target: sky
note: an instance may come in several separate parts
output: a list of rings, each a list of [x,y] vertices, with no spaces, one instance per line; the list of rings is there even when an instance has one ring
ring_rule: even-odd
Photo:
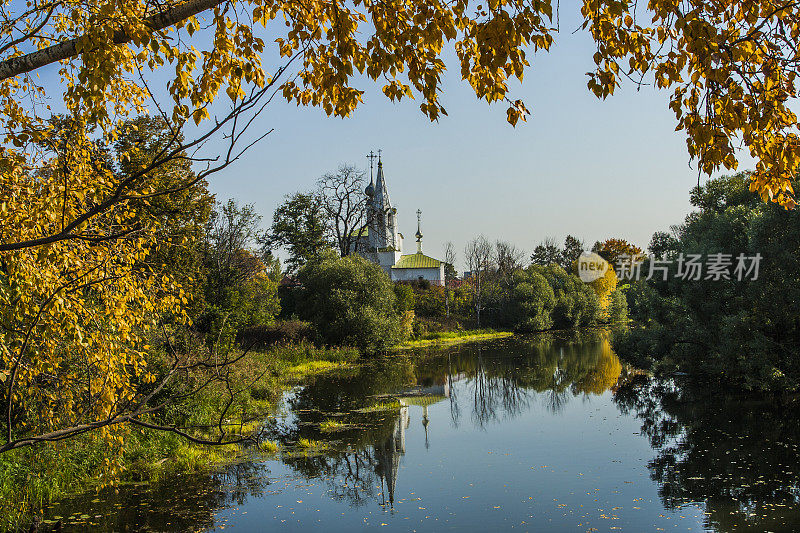
[[[236,163],[212,179],[211,188],[220,200],[231,198],[243,203],[253,203],[268,226],[275,208],[287,194],[312,189],[318,177],[346,163],[368,169],[367,153],[381,149],[389,194],[398,212],[399,230],[407,237],[404,253],[415,251],[416,209],[422,210],[423,252],[441,258],[445,241],[454,242],[460,268],[464,269],[463,250],[467,241],[479,234],[510,241],[529,254],[548,235],[562,241],[568,233],[590,244],[610,237],[626,239],[645,249],[653,233],[681,222],[691,208],[687,197],[698,179],[696,167],[690,164],[683,133],[675,131],[676,119],[667,106],[669,93],[647,87],[638,91],[630,82],[605,101],[598,100],[586,87],[586,73],[592,69],[593,44],[586,32],[571,33],[579,25],[577,7],[573,13],[561,9],[561,31],[549,53],[528,54],[532,65],[522,84],[514,86],[511,99],[522,98],[532,113],[527,122],[511,127],[505,120],[505,104],[491,105],[478,100],[453,63],[445,78],[442,101],[449,115],[432,124],[419,110],[417,101],[392,102],[381,94],[378,86],[363,83],[359,88],[365,89],[364,102],[348,119],[329,118],[320,110],[276,101],[257,120],[255,129],[275,131]]]
[[[275,209],[288,194],[312,190],[317,178],[345,163],[368,169],[367,153],[381,149],[389,194],[398,212],[399,229],[407,238],[404,252],[415,252],[416,209],[422,210],[423,252],[441,259],[445,242],[452,241],[458,254],[457,269],[464,270],[463,251],[466,242],[478,235],[510,241],[528,254],[547,236],[562,241],[568,233],[590,244],[608,238],[622,238],[645,249],[653,233],[681,222],[690,209],[689,191],[698,181],[697,169],[690,164],[683,132],[675,132],[676,119],[668,107],[669,92],[646,87],[639,90],[628,81],[608,100],[600,101],[585,87],[595,48],[587,32],[577,30],[581,19],[578,5],[560,7],[560,30],[549,52],[527,53],[531,64],[522,83],[512,83],[511,99],[522,99],[533,114],[513,128],[506,121],[506,104],[489,105],[477,99],[468,84],[462,81],[451,49],[444,58],[450,69],[445,76],[440,100],[449,113],[433,124],[420,111],[416,100],[393,103],[381,93],[379,85],[363,80],[356,87],[365,90],[364,103],[347,119],[327,117],[319,108],[302,108],[276,98],[254,122],[252,136],[275,130],[233,164],[211,178],[210,188],[220,202],[232,198],[242,204],[253,204],[268,228]],[[171,68],[156,73],[152,87],[158,93],[159,76],[166,80]],[[57,84],[57,68],[52,66],[42,72]],[[753,168],[752,159],[740,158],[740,169]]]

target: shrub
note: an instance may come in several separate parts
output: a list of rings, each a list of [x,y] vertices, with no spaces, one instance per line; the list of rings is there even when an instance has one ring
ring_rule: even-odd
[[[311,321],[317,335],[323,343],[354,346],[366,353],[383,352],[400,340],[400,318],[393,284],[380,266],[376,265],[357,255],[352,255],[341,258],[326,253],[320,259],[307,263],[298,274],[298,279],[303,287],[300,305],[301,316]]]

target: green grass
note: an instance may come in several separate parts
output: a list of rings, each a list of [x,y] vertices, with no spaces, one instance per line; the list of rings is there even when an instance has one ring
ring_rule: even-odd
[[[498,331],[491,329],[479,329],[477,330],[466,330],[435,332],[425,334],[416,339],[410,340],[396,347],[396,350],[405,350],[428,346],[444,345],[492,339],[512,336],[513,332],[502,331]]]
[[[400,402],[397,400],[393,400],[387,401],[378,402],[370,406],[357,410],[357,412],[365,413],[387,411],[395,411],[400,408]]]
[[[348,427],[348,424],[329,419],[327,419],[320,424],[320,431],[324,433],[331,433],[335,432],[342,431]]]
[[[298,448],[308,451],[320,451],[325,449],[329,446],[325,442],[309,439],[304,438],[300,438],[297,443]]]

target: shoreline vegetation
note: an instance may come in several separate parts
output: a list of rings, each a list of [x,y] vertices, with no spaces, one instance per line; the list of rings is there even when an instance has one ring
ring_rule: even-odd
[[[42,510],[54,501],[100,489],[104,484],[101,465],[105,457],[105,442],[88,434],[71,440],[5,454],[0,459],[0,530],[18,530],[24,523],[38,523]],[[236,428],[243,433],[256,431],[260,422],[275,413],[282,394],[318,374],[341,369],[364,360],[359,350],[348,347],[318,347],[304,339],[290,344],[262,347],[251,352],[231,369],[236,376],[233,383],[250,383],[241,407],[253,413],[251,422]],[[158,483],[172,476],[207,472],[242,459],[247,452],[239,445],[212,446],[195,444],[174,434],[131,427],[125,438],[119,466],[122,472],[117,484]],[[514,332],[480,329],[429,333],[418,339],[398,344],[389,353],[407,352],[415,348],[445,346],[512,336]],[[199,414],[196,423],[211,422],[215,414],[213,390],[193,398],[189,408]],[[279,452],[278,444],[263,440],[259,445],[260,452],[270,455]],[[259,380],[249,381],[256,374],[264,374]]]
[[[399,353],[418,348],[429,347],[443,347],[463,343],[480,341],[510,337],[515,334],[510,331],[498,331],[491,329],[478,329],[474,330],[463,330],[443,332],[428,333],[417,339],[408,340],[394,347],[390,353]]]

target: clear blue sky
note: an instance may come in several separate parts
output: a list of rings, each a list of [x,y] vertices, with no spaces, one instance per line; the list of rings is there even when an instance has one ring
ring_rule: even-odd
[[[268,225],[273,211],[287,193],[310,189],[319,176],[345,162],[367,168],[366,153],[381,148],[391,200],[397,208],[400,230],[407,236],[406,251],[413,250],[417,208],[423,210],[423,250],[430,255],[441,256],[444,242],[453,240],[460,257],[465,243],[476,234],[509,240],[528,252],[547,235],[562,240],[569,233],[590,243],[610,237],[624,238],[645,248],[653,232],[680,222],[689,210],[688,191],[697,181],[696,167],[690,167],[683,133],[674,131],[676,121],[667,106],[669,93],[648,88],[637,91],[630,83],[607,101],[599,101],[586,89],[586,72],[592,69],[593,44],[585,32],[572,33],[580,15],[561,9],[561,31],[551,52],[530,55],[532,66],[522,84],[514,88],[512,98],[522,98],[532,113],[527,122],[512,128],[505,120],[505,105],[490,106],[477,100],[451,60],[442,101],[450,115],[433,124],[419,112],[417,101],[391,102],[374,86],[364,83],[365,103],[348,119],[328,118],[318,109],[304,109],[277,100],[258,120],[261,131],[273,127],[274,132],[236,164],[214,178],[210,187],[220,200],[231,198],[254,204]]]

